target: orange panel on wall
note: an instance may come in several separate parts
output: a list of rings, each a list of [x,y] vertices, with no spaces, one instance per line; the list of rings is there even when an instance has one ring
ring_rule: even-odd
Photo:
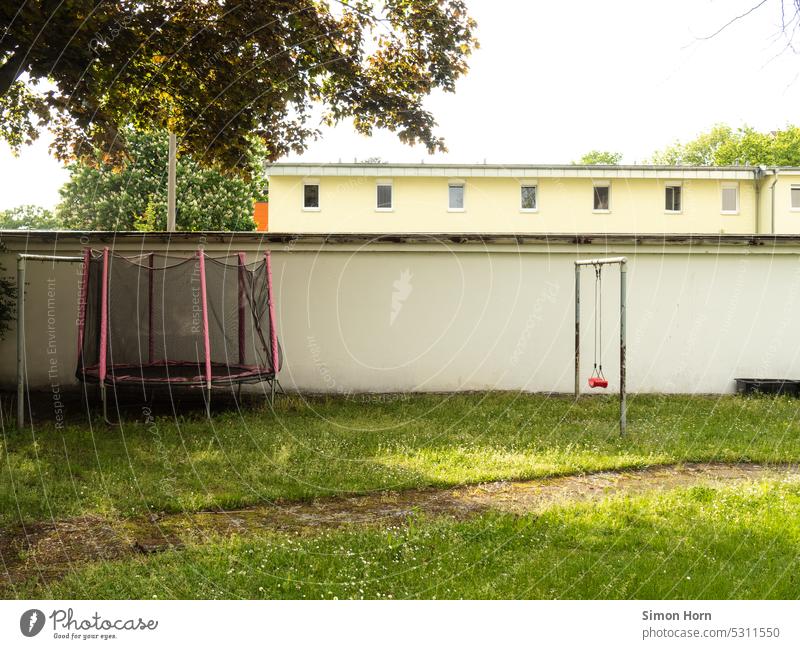
[[[256,224],[256,231],[268,231],[268,202],[254,202],[254,220]]]

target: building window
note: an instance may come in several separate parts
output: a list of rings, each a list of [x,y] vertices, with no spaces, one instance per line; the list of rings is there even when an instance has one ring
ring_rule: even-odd
[[[736,214],[739,210],[739,203],[738,184],[734,185],[723,185],[721,189],[721,213]]]
[[[320,189],[318,183],[310,182],[306,182],[303,186],[303,209],[308,210],[320,210]]]
[[[792,185],[790,189],[791,201],[791,209],[800,211],[800,185]]]
[[[537,185],[523,185],[521,188],[520,200],[521,199],[520,207],[522,211],[537,211]]]
[[[681,212],[682,208],[682,187],[677,185],[673,186],[667,186],[665,189],[665,211],[670,212]]]
[[[448,189],[448,209],[452,211],[463,211],[465,202],[464,200],[465,190],[465,185],[462,183],[454,183],[450,182]]]
[[[379,181],[376,187],[376,210],[391,211],[393,208],[393,186],[391,182],[385,181]]]
[[[594,185],[593,190],[593,210],[596,211],[605,212],[610,210],[610,185]]]

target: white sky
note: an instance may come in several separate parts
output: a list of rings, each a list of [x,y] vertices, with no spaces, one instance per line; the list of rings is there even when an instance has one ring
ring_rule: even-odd
[[[481,48],[471,57],[471,72],[458,83],[456,94],[436,93],[426,104],[436,115],[450,152],[430,157],[422,147],[404,147],[391,133],[378,133],[370,139],[355,134],[349,124],[323,129],[323,139],[310,145],[306,154],[287,159],[323,162],[350,161],[375,156],[391,162],[425,162],[568,163],[591,149],[621,151],[627,163],[639,162],[676,139],[686,140],[720,121],[736,126],[746,123],[764,131],[800,121],[800,55],[781,52],[786,40],[779,34],[780,0],[773,0],[711,40],[698,40],[757,3],[757,0],[673,0],[667,4],[637,0],[540,2],[528,0],[466,0],[477,22]],[[67,174],[47,153],[48,140],[43,140],[15,158],[0,144],[0,210],[26,202],[52,208]]]

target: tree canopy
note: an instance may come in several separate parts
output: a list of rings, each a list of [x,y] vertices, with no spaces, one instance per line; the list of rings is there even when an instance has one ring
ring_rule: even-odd
[[[358,131],[367,135],[376,127],[394,130],[404,143],[423,143],[431,152],[444,149],[443,140],[435,134],[435,117],[423,107],[423,99],[436,88],[453,92],[456,79],[467,71],[467,58],[476,46],[475,26],[462,0],[332,0],[328,2],[298,2],[287,0],[245,0],[210,2],[203,0],[30,0],[0,3],[0,22],[5,29],[0,40],[0,137],[16,148],[35,139],[43,127],[56,132],[55,151],[60,158],[96,160],[95,151],[102,151],[106,160],[119,163],[129,145],[126,126],[141,130],[169,129],[179,135],[182,149],[193,154],[198,161],[237,170],[255,138],[263,142],[270,160],[301,149],[316,132],[309,122],[314,104],[322,105],[323,119],[330,124],[351,117]]]
[[[602,164],[615,165],[619,164],[622,159],[623,155],[622,153],[606,151],[592,150],[582,156],[577,162],[573,162],[573,164],[589,165]]]
[[[783,129],[764,133],[747,126],[736,129],[724,124],[719,124],[686,143],[677,142],[663,150],[655,153],[650,160],[653,164],[712,166],[743,165],[790,166],[800,166],[800,128],[790,125]]]
[[[90,162],[78,161],[70,165],[71,176],[60,191],[62,199],[55,212],[59,226],[76,229],[129,230],[162,230],[166,229],[168,137],[166,132],[131,132],[125,134],[129,150],[129,158],[117,167],[98,159]],[[257,154],[258,147],[255,152],[247,155],[246,176],[232,176],[199,164],[191,155],[180,155],[177,160],[176,217],[178,230],[253,230],[253,201],[265,198],[267,190],[263,172],[263,156]]]
[[[0,211],[0,229],[59,229],[60,227],[58,220],[50,210],[36,205],[23,205]]]

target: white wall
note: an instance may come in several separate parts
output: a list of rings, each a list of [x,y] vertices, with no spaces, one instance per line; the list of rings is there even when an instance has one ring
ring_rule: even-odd
[[[365,243],[319,244],[312,241],[272,245],[279,331],[286,358],[280,382],[289,390],[370,392],[497,389],[570,392],[572,387],[574,260],[578,257],[628,254],[628,379],[631,392],[732,392],[736,376],[800,378],[797,326],[800,318],[800,242],[773,246],[648,244],[628,242],[574,246],[544,241],[520,246],[510,243]],[[27,354],[31,385],[46,388],[52,354],[48,354],[47,277],[55,277],[59,309],[56,322],[56,355],[61,385],[69,384],[74,370],[77,269],[51,269],[37,261],[29,263]],[[610,268],[604,273],[604,366],[613,390],[618,383],[618,269]],[[592,365],[593,271],[583,271],[583,384]],[[7,387],[14,382],[14,332],[0,343],[0,382]],[[255,255],[261,244],[255,236],[235,243],[206,244],[209,255],[242,248]],[[58,254],[75,254],[79,246],[77,240],[61,242]],[[141,251],[141,243],[116,243],[118,251]],[[1,259],[8,272],[15,268],[12,254]],[[29,250],[54,252],[53,246],[27,246]],[[23,249],[19,241],[5,240],[10,249]],[[148,248],[164,247],[153,241]]]

